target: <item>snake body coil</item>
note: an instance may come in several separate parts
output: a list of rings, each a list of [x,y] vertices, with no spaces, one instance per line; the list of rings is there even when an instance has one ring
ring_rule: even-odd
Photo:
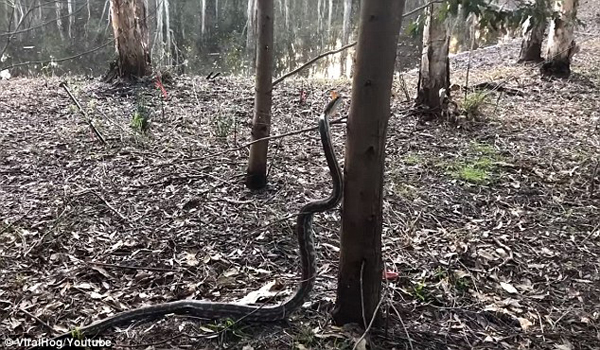
[[[126,324],[135,320],[159,318],[169,314],[184,315],[191,315],[202,318],[208,319],[231,318],[252,321],[264,322],[281,320],[286,318],[303,304],[314,286],[316,274],[316,261],[314,239],[311,229],[312,218],[315,213],[322,212],[334,208],[339,202],[342,196],[342,174],[334,153],[330,134],[328,118],[339,104],[342,98],[338,96],[331,101],[319,119],[319,131],[327,163],[333,182],[333,191],[328,198],[311,202],[303,206],[297,219],[296,229],[301,263],[301,281],[294,295],[282,304],[269,306],[255,306],[227,303],[209,302],[193,300],[183,300],[141,307],[133,310],[125,311],[83,327],[77,329],[78,334],[88,337],[93,337],[110,328]],[[66,333],[54,339],[62,339],[71,337],[71,333]]]

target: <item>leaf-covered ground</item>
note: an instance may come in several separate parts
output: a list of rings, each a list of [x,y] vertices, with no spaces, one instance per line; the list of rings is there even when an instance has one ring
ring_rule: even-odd
[[[47,337],[130,308],[185,298],[219,301],[236,301],[274,281],[279,290],[273,303],[291,294],[299,276],[293,218],[303,204],[329,195],[330,181],[316,132],[299,134],[270,142],[269,185],[264,191],[250,192],[243,185],[247,154],[253,99],[253,80],[218,78],[212,83],[201,77],[177,77],[167,86],[167,102],[153,86],[113,86],[79,78],[68,79],[72,90],[107,141],[107,147],[97,141],[56,78],[14,79],[0,83],[0,334],[11,339]],[[513,64],[519,42],[474,53],[469,85],[501,79],[524,96],[489,92],[477,118],[452,124],[433,123],[420,125],[397,80],[388,135],[385,183],[383,247],[386,270],[399,276],[384,282],[383,322],[369,337],[372,347],[382,349],[598,349],[600,338],[600,38],[583,35],[570,80],[541,79],[537,66]],[[328,318],[335,296],[340,223],[340,209],[316,216],[314,223],[319,262],[317,286],[309,301],[291,320],[275,324],[234,324],[173,317],[114,330],[102,335],[120,347],[217,349],[352,349],[361,331],[333,326]],[[350,82],[344,81],[285,81],[274,90],[273,135],[313,126],[332,88],[347,96],[342,115],[349,111]],[[151,130],[146,137],[130,127],[135,112],[152,114]],[[468,57],[460,54],[453,61],[453,82],[464,85]],[[338,157],[343,163],[345,128],[341,124],[332,128]],[[410,92],[414,91],[416,74],[404,74]],[[306,104],[300,103],[300,90],[308,91]],[[257,297],[273,299],[268,290]],[[464,105],[462,94],[455,101]]]

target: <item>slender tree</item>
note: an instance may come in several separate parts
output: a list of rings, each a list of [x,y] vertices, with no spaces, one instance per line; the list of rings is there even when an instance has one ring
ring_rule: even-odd
[[[252,139],[255,140],[269,136],[270,132],[272,97],[272,78],[274,62],[273,43],[274,13],[273,0],[261,0],[257,2],[258,13],[257,20],[258,32],[256,66],[256,85],[252,134]],[[266,174],[267,166],[268,141],[254,143],[251,147],[246,179],[246,186],[251,189],[259,189],[265,187],[267,182]]]
[[[343,22],[342,29],[342,46],[348,45],[350,38],[351,19],[352,5],[352,0],[344,0]],[[343,50],[340,56],[341,72],[342,76],[346,75],[347,50]]]
[[[111,5],[112,23],[115,40],[116,50],[118,54],[117,68],[119,77],[141,77],[151,73],[151,67],[149,37],[147,21],[147,0],[111,0]]]
[[[383,179],[386,131],[390,114],[390,99],[397,45],[404,5],[404,0],[372,0],[361,3],[360,25],[354,76],[346,146],[340,263],[337,292],[337,299],[333,317],[337,324],[356,323],[363,324],[363,319],[370,319],[375,313],[380,299],[382,268],[381,246]]]
[[[576,25],[576,16],[578,0],[557,0],[555,4],[555,9],[561,14],[550,22],[550,24],[546,61],[542,67],[542,73],[548,75],[552,75],[560,77],[568,77],[570,74],[570,65],[572,56],[578,51],[578,47],[574,39],[574,29]]]
[[[61,9],[61,2],[60,0],[56,0],[55,5],[56,20],[57,28],[61,41],[64,41],[64,38],[62,21],[61,16],[62,18]]]
[[[438,16],[441,4],[431,4],[426,10],[425,14],[426,18],[423,31],[423,46],[420,67],[417,100],[418,104],[426,106],[437,114],[439,114],[441,105],[439,89],[448,89],[449,85],[449,62],[448,58],[450,37],[449,20],[445,20]]]

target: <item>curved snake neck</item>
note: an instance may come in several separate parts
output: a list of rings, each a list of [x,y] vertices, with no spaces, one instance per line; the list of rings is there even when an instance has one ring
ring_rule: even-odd
[[[299,252],[301,263],[301,281],[295,293],[288,300],[281,304],[268,306],[256,306],[228,303],[211,302],[192,300],[183,300],[141,307],[136,309],[122,312],[80,328],[76,332],[80,335],[95,336],[107,329],[128,323],[135,320],[158,318],[163,317],[168,314],[189,315],[207,319],[232,318],[263,322],[274,321],[285,319],[302,305],[314,287],[316,272],[316,260],[313,234],[311,230],[312,218],[315,213],[322,212],[334,208],[342,198],[342,174],[334,153],[330,134],[328,118],[333,112],[341,100],[339,96],[331,101],[319,119],[319,131],[324,152],[333,183],[333,190],[329,197],[308,203],[302,207],[297,218],[296,231],[299,247]],[[55,338],[56,339],[71,337],[71,333],[67,333]]]

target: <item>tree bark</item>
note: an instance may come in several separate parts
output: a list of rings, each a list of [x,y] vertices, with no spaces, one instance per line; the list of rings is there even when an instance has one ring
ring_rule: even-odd
[[[524,30],[520,53],[518,62],[540,62],[544,60],[541,55],[542,51],[542,44],[547,24],[545,20],[541,21],[538,19],[538,23],[532,23],[533,19],[529,18],[526,22],[523,27]]]
[[[257,53],[256,66],[256,85],[254,115],[252,133],[252,139],[255,140],[269,136],[271,119],[273,62],[274,56],[273,34],[274,20],[273,0],[261,0],[257,2],[258,12],[257,24],[258,28]],[[267,182],[266,174],[267,166],[268,141],[262,141],[252,145],[250,149],[250,155],[246,178],[246,186],[250,189],[260,189],[265,187]]]
[[[119,76],[124,78],[141,77],[151,74],[151,63],[149,49],[149,35],[147,23],[147,0],[111,0],[111,5],[112,23],[115,40],[116,50],[118,54],[117,68]]]
[[[395,1],[371,0],[361,3],[361,18],[352,91],[346,146],[340,263],[338,278],[337,297],[333,318],[337,324],[356,323],[363,324],[363,320],[369,320],[375,315],[380,298],[382,269],[381,244],[384,162],[385,154],[385,140],[388,121],[390,114],[390,101],[396,50],[404,5],[404,0]]]
[[[566,78],[570,75],[570,65],[572,56],[578,51],[578,47],[574,39],[574,31],[576,23],[576,13],[578,4],[578,0],[557,0],[555,4],[555,9],[561,13],[560,17],[555,19],[550,22],[550,27],[546,60],[540,69],[544,75],[549,75]]]
[[[450,31],[448,27],[448,22],[440,20],[437,14],[441,4],[433,4],[427,8],[425,13],[426,19],[423,34],[423,45],[421,62],[420,67],[417,100],[417,104],[427,106],[434,114],[439,114],[441,106],[440,93],[440,89],[448,89],[449,85],[449,68],[448,59]]]

